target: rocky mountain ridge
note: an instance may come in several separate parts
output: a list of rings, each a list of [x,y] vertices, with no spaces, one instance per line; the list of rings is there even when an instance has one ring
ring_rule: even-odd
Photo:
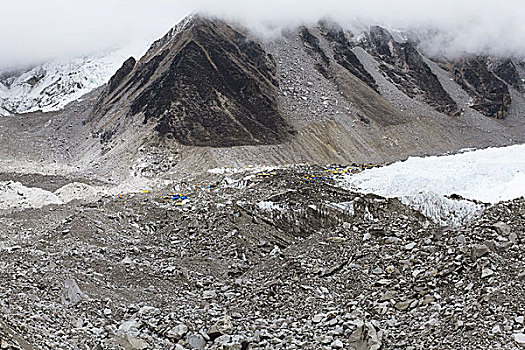
[[[290,130],[277,107],[277,81],[275,77],[276,68],[273,58],[265,53],[261,46],[221,21],[209,21],[196,17],[182,25],[184,29],[178,29],[177,34],[169,33],[154,45],[146,55],[128,74],[120,79],[119,87],[111,87],[101,97],[97,108],[104,112],[97,118],[104,118],[115,109],[113,101],[126,100],[127,116],[142,114],[146,123],[153,120],[157,123],[156,130],[162,135],[171,137],[182,144],[200,146],[230,146],[248,144],[270,144],[285,141]]]
[[[126,101],[130,103],[128,115],[143,113],[145,122],[152,119],[158,120],[157,131],[173,137],[182,144],[201,146],[205,145],[216,146],[268,143],[286,140],[274,136],[265,141],[265,132],[279,133],[287,125],[279,114],[275,88],[279,87],[274,55],[264,53],[265,48],[224,22],[195,16],[188,19],[152,46],[148,53],[134,69],[133,76],[123,77],[119,76],[124,90],[111,92],[110,96],[102,96],[105,111],[113,108],[111,102],[119,99],[116,95],[125,93],[135,85],[134,91],[142,89],[148,78],[152,77],[151,86],[130,100],[128,95]],[[318,37],[305,27],[299,29],[298,33],[305,49],[315,62],[314,67],[325,79],[334,81],[338,79],[334,65],[345,68],[351,75],[359,79],[380,95],[376,81],[353,51],[360,46],[378,62],[377,70],[400,91],[411,99],[420,100],[437,111],[457,118],[462,112],[458,104],[447,91],[413,42],[397,42],[385,28],[373,27],[362,37],[356,39],[353,34],[333,23],[321,22],[318,27]],[[453,73],[454,81],[472,98],[467,107],[486,116],[501,119],[505,118],[511,103],[509,87],[521,94],[524,79],[516,67],[517,63],[509,59],[499,60],[480,57],[469,57],[449,63],[448,69]],[[261,121],[253,118],[262,118],[266,122],[275,117],[280,121],[266,125],[266,131],[256,129],[250,134],[245,134],[250,130],[241,130],[249,125],[260,125]],[[246,121],[239,121],[227,126],[231,117],[235,120],[239,115],[250,116]],[[221,135],[207,129],[211,120],[219,124],[211,127],[221,129]],[[327,52],[320,45],[320,40],[326,40]],[[340,81],[335,83],[339,90],[345,90]],[[243,127],[236,131],[234,125]],[[225,114],[218,118],[217,112]],[[262,140],[255,137],[258,132]],[[230,137],[238,140],[225,140]],[[239,66],[239,62],[248,63]]]
[[[314,67],[325,75],[330,75],[327,69],[332,59],[377,91],[377,84],[352,51],[356,46],[362,47],[379,62],[378,70],[401,91],[411,98],[419,98],[440,112],[451,115],[459,115],[460,111],[456,102],[443,88],[435,75],[424,61],[428,59],[418,51],[417,43],[408,40],[401,42],[385,29],[377,26],[358,36],[329,21],[321,21],[318,26],[321,30],[319,35],[327,40],[330,44],[332,52],[324,52],[316,42],[321,39],[310,33],[308,28],[301,28],[298,33],[311,52],[319,54],[320,62]],[[68,62],[69,68],[64,65],[38,67],[21,74],[11,74],[3,77],[0,88],[3,114],[56,110],[106,81],[111,71],[116,71],[116,60],[101,56],[96,58]],[[524,91],[523,62],[509,58],[468,57],[448,62],[439,62],[441,67],[453,72],[455,81],[473,98],[470,107],[487,116],[503,119],[509,108],[511,99],[508,86],[521,93]],[[233,29],[225,23],[216,19],[212,20],[197,15],[189,17],[152,46],[144,59],[147,60],[183,32],[205,27],[210,24],[221,24],[223,29],[210,34],[230,36],[232,34],[224,32],[225,26]]]

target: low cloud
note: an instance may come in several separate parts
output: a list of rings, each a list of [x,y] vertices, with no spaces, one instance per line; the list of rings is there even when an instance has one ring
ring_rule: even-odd
[[[525,25],[523,21],[525,2],[518,0],[465,0],[461,1],[443,0],[371,0],[367,1],[347,0],[287,0],[245,1],[234,0],[195,0],[191,2],[176,0],[51,0],[1,1],[0,10],[3,19],[0,23],[0,69],[30,65],[49,59],[81,55],[131,44],[144,46],[162,35],[189,13],[200,12],[238,22],[266,38],[279,34],[283,28],[292,27],[302,24],[312,24],[322,18],[330,18],[348,27],[354,28],[376,24],[391,28],[409,31],[422,40],[422,48],[432,54],[452,56],[475,53],[484,53],[525,57]]]
[[[421,40],[422,48],[435,55],[457,56],[467,54],[485,53],[504,56],[508,55],[525,57],[525,1],[517,0],[438,0],[371,0],[367,1],[357,0],[334,0],[244,1],[240,4],[233,1],[218,2],[203,0],[197,1],[199,9],[210,14],[216,14],[242,23],[257,32],[265,36],[275,35],[284,27],[291,27],[301,24],[312,24],[324,17],[330,18],[350,28],[378,25],[410,32]]]
[[[0,69],[21,67],[53,59],[83,55],[130,45],[135,46],[146,45],[161,36],[193,9],[182,1],[160,0],[145,1],[141,0],[19,0],[14,1],[6,0],[0,2],[0,11],[2,19],[0,23]]]

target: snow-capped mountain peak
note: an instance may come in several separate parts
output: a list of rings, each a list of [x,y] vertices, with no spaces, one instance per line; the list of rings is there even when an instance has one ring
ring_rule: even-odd
[[[69,103],[78,99],[85,94],[106,83],[115,72],[130,55],[138,53],[137,50],[121,49],[115,51],[45,63],[22,72],[0,75],[0,115],[7,116],[7,115],[40,111],[46,112],[59,110]]]

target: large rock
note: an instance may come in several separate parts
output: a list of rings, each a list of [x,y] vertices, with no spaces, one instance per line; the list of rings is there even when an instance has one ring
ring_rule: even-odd
[[[483,256],[489,253],[490,250],[489,249],[486,244],[476,244],[471,247],[471,257],[474,261]]]
[[[511,232],[511,227],[507,224],[501,221],[496,223],[493,226],[500,235],[505,236],[509,236]]]
[[[190,335],[187,340],[188,345],[190,349],[204,349],[205,345],[206,347],[206,342],[204,338],[199,334],[193,334],[195,335]]]
[[[188,333],[188,327],[184,324],[180,324],[176,326],[169,331],[168,330],[167,336],[168,338],[172,338],[176,340],[178,340]]]
[[[64,300],[66,303],[74,305],[82,301],[88,300],[89,298],[86,294],[82,292],[75,280],[71,278],[69,278],[65,280],[64,285]]]
[[[514,341],[522,347],[524,347],[525,349],[525,334],[521,333],[516,333],[518,334],[514,334],[513,337]]]
[[[230,318],[226,316],[225,316],[217,322],[212,326],[209,329],[207,333],[210,338],[212,340],[217,338],[223,335],[227,335],[232,333],[233,329],[233,326]]]
[[[379,350],[382,345],[380,337],[378,333],[372,323],[366,323],[359,327],[349,336],[350,349],[355,350]]]

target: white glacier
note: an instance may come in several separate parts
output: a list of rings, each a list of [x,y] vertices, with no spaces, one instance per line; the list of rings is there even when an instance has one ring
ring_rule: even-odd
[[[69,103],[78,99],[85,94],[106,83],[129,56],[141,57],[146,48],[135,44],[135,46],[87,56],[48,62],[21,73],[0,78],[0,116],[40,111],[46,112],[59,110]]]
[[[384,167],[371,169],[355,175],[346,175],[342,181],[342,186],[354,189],[364,193],[373,193],[390,198],[398,197],[402,202],[418,210],[435,222],[444,225],[455,225],[466,219],[470,218],[484,206],[474,202],[495,203],[525,196],[525,144],[499,148],[492,148],[462,153],[454,155],[427,157],[422,158],[416,157]],[[456,200],[445,197],[455,194],[469,200]]]

